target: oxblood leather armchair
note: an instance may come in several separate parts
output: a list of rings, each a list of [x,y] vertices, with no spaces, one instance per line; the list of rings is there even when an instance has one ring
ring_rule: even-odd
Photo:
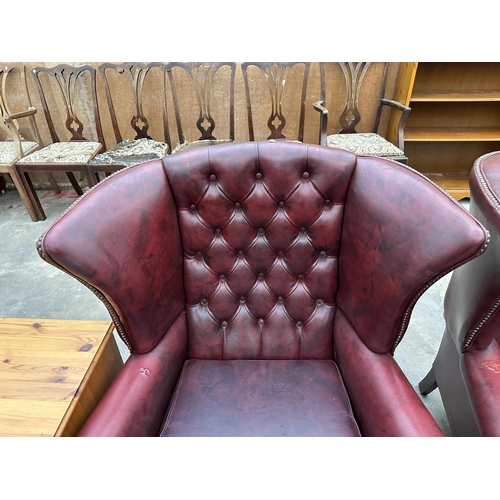
[[[483,227],[454,201],[425,177],[395,162],[372,157],[359,157],[337,149],[290,142],[248,142],[199,148],[122,170],[90,190],[39,239],[40,256],[85,283],[107,306],[121,336],[132,351],[128,361],[81,431],[79,435],[166,436],[437,436],[443,434],[391,355],[405,333],[415,300],[439,277],[482,252],[487,238]]]
[[[438,386],[452,431],[456,436],[500,436],[500,316],[498,312],[500,300],[500,151],[479,157],[470,174],[470,211],[492,235],[488,250],[479,258],[454,271],[445,295],[444,312],[446,326],[438,353],[430,371],[420,384],[421,393],[428,394]]]

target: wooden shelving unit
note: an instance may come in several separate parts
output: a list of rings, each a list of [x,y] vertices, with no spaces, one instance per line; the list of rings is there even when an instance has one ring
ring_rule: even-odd
[[[408,157],[408,164],[428,176],[457,199],[469,196],[468,176],[475,160],[483,154],[500,149],[500,63],[466,62],[421,62],[417,63],[402,63],[399,77],[400,101],[410,106],[412,110],[406,124],[405,133],[405,152]]]

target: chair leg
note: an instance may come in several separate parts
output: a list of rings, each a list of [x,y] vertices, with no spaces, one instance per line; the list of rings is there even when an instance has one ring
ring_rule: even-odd
[[[432,367],[425,377],[420,381],[419,385],[419,389],[421,394],[426,395],[430,393],[438,387],[433,367]]]
[[[83,196],[83,191],[80,186],[73,173],[74,172],[66,172],[66,174],[72,185],[77,194],[81,196],[82,194]]]
[[[98,177],[97,172],[93,172],[91,168],[89,167],[85,170],[85,174],[89,187],[90,188],[97,184],[99,182],[99,178]]]
[[[40,208],[34,198],[37,195],[30,192],[32,187],[28,183],[23,181],[23,175],[18,172],[15,167],[8,167],[8,172],[30,216],[32,221],[36,222],[45,219],[45,214],[43,214],[43,209],[40,213]]]
[[[37,195],[28,172],[21,172],[20,175],[34,206],[35,206],[38,216],[38,220],[42,221],[46,219],[46,215],[43,209],[40,201]]]
[[[61,189],[55,178],[54,174],[50,172],[46,174],[48,178],[53,190],[56,194],[60,194],[61,193]]]

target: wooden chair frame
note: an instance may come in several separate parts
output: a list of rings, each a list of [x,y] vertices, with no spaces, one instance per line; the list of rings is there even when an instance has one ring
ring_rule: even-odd
[[[288,74],[291,68],[296,65],[304,65],[304,72],[302,80],[299,119],[299,125],[297,137],[298,141],[303,142],[305,118],[305,105],[310,66],[311,62],[245,62],[241,65],[245,87],[249,136],[250,141],[255,141],[254,124],[252,110],[250,84],[248,78],[248,67],[253,66],[257,67],[262,71],[268,88],[271,101],[271,111],[267,122],[267,126],[271,132],[267,139],[288,139],[282,132],[286,124],[286,119],[282,112],[283,96],[284,91]]]

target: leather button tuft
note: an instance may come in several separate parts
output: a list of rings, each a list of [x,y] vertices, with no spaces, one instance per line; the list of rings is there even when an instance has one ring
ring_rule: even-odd
[[[299,281],[303,281],[304,280],[304,276],[303,275],[299,275],[298,278]]]
[[[319,299],[316,301],[317,306],[318,305],[323,305],[323,300]]]
[[[283,257],[284,256],[284,252],[280,250],[279,252],[278,250],[278,255],[279,257]]]
[[[284,300],[283,297],[279,296],[278,299],[278,303],[281,303],[279,304],[283,303]]]
[[[228,322],[227,321],[223,321],[221,324],[222,327],[225,328],[228,326]]]
[[[221,233],[222,232],[220,228],[217,228],[215,231],[215,233],[220,235]]]
[[[261,281],[263,281],[265,277],[264,273],[260,273],[258,276],[258,279]]]
[[[261,174],[260,172],[256,174],[256,179],[260,179],[258,180],[262,179],[262,172]]]
[[[261,317],[258,321],[259,326],[260,325],[263,325],[264,323],[264,321]]]
[[[244,297],[240,297],[240,300],[239,298],[240,303],[244,303],[246,302],[246,298]]]
[[[211,176],[210,174],[210,180],[212,181],[216,181],[217,178],[216,175],[212,174]]]
[[[225,275],[220,275],[219,277],[220,281],[224,282],[226,279]]]
[[[285,205],[284,201],[280,201],[278,205],[280,208],[283,208]]]
[[[201,252],[197,252],[196,255],[197,258],[201,258],[202,257],[202,253]]]
[[[301,233],[305,233],[306,232],[306,228],[305,227],[301,227],[300,230]]]
[[[242,205],[238,202],[234,204],[235,208],[239,209],[241,206]]]
[[[202,299],[201,302],[202,305],[206,305],[208,303],[207,299]]]
[[[190,206],[190,210],[192,211],[196,211],[197,208],[196,205],[195,206],[194,204]]]
[[[320,257],[324,259],[325,257],[326,259],[326,253],[325,251],[321,251],[320,253]]]
[[[307,177],[308,179],[310,174],[308,172],[304,172],[302,175],[302,177],[307,179]]]
[[[328,199],[326,199],[324,203],[325,206],[329,206],[331,203],[332,202]]]
[[[297,327],[302,327],[303,325],[302,321],[298,321],[296,324]]]
[[[259,228],[258,231],[260,234],[264,233],[264,228]]]
[[[240,250],[239,252],[238,250],[238,256],[240,256],[240,257],[244,255],[244,252]]]

